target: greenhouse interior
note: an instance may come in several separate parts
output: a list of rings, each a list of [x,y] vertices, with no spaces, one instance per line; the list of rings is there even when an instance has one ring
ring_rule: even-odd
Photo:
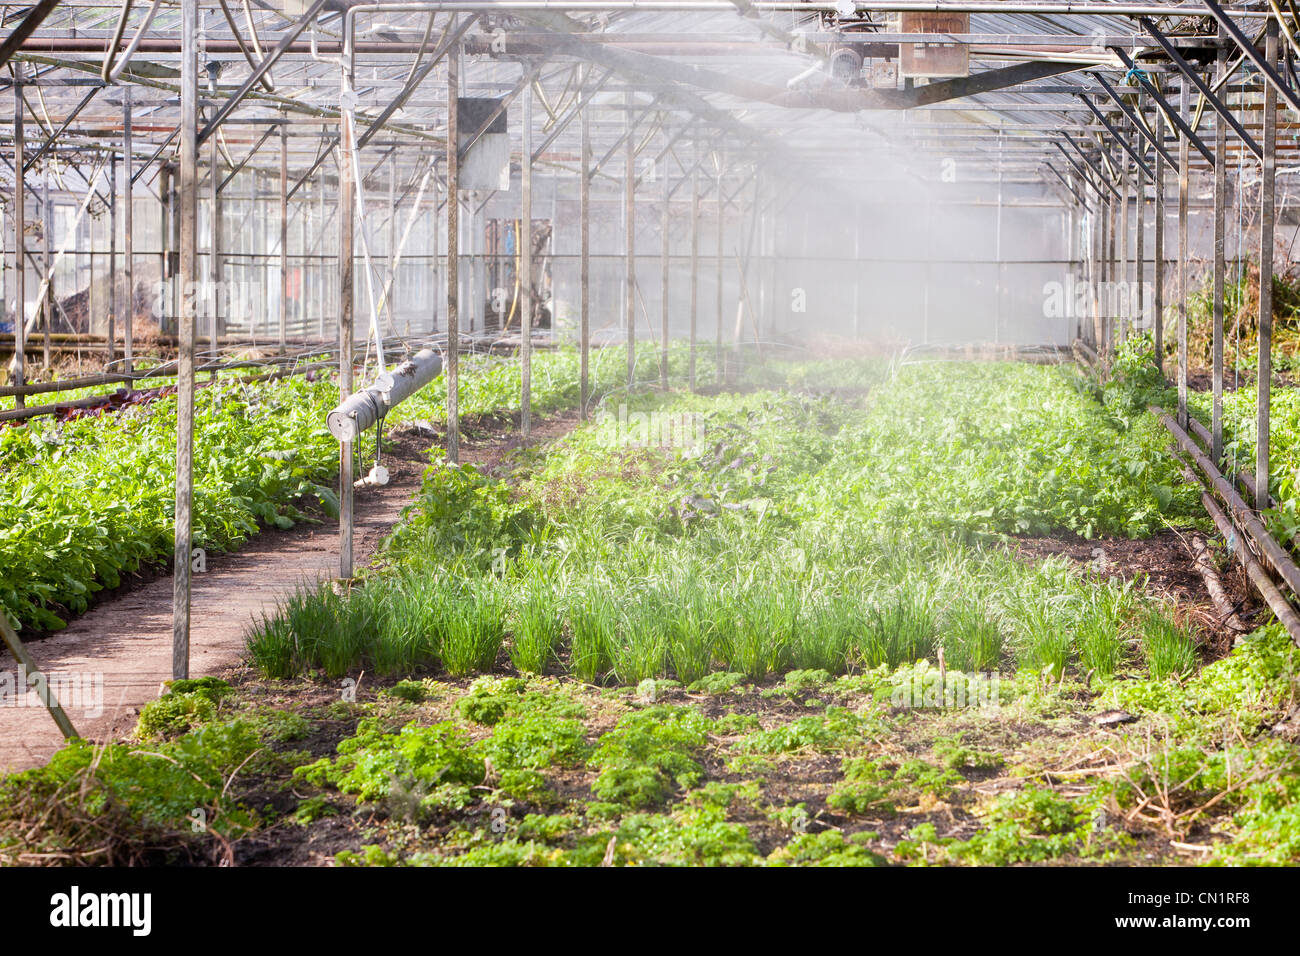
[[[1293,0],[448,0],[30,0],[4,5],[0,60],[0,866],[29,875],[67,868],[642,866],[1197,868],[1300,865],[1300,14]],[[1249,928],[1249,899],[1210,894],[1191,919]],[[74,892],[51,912],[51,926],[102,926],[110,918]],[[1101,918],[1155,913],[1159,894],[1125,894]]]

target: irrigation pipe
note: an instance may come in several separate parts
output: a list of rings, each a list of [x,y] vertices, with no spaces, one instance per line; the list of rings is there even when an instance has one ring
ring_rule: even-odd
[[[101,72],[101,78],[106,83],[114,83],[129,64],[151,24],[161,4],[161,0],[154,0],[142,23],[125,51],[119,56],[117,50],[125,30],[126,22],[132,7],[133,0],[125,0],[115,31],[114,39],[107,52]]]

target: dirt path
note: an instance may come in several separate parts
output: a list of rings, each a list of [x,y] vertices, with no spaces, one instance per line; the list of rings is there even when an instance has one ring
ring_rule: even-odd
[[[109,598],[56,634],[27,645],[42,673],[72,681],[59,693],[75,727],[85,739],[104,740],[123,736],[132,730],[142,705],[157,697],[161,683],[171,677],[172,579],[168,575]],[[193,575],[190,672],[193,677],[220,674],[243,659],[245,631],[250,621],[274,610],[278,601],[304,583],[338,575],[338,523],[327,519],[318,524],[304,523],[288,531],[266,530],[237,553],[207,555],[207,572]],[[355,557],[359,566],[367,562],[419,488],[428,459],[421,449],[444,442],[441,430],[421,436],[408,431],[385,453],[391,479],[387,487],[358,489],[356,497]],[[45,763],[64,741],[42,706],[0,706],[0,774]],[[462,460],[490,468],[509,452],[523,444],[508,418],[467,423]],[[549,440],[570,430],[577,420],[573,413],[538,422],[531,443]],[[13,662],[5,656],[0,665],[13,678]]]

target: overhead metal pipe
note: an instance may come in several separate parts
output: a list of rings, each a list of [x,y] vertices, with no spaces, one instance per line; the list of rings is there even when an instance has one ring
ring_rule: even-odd
[[[334,437],[345,444],[355,442],[360,435],[385,417],[390,410],[429,384],[441,374],[443,367],[441,356],[426,348],[393,369],[380,374],[374,384],[351,395],[327,414],[327,426]]]
[[[219,127],[221,123],[239,104],[244,98],[262,79],[288,48],[325,7],[327,0],[314,0],[306,11],[286,32],[279,43],[250,74],[238,91],[224,102],[212,118],[199,134],[198,141],[200,146]]]

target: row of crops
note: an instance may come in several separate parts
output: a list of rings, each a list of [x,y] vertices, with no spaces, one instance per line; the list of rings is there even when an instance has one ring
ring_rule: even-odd
[[[942,648],[951,667],[976,672],[1014,665],[1061,674],[1073,664],[1106,678],[1136,667],[1164,675],[1186,673],[1194,664],[1193,639],[1165,610],[1124,585],[1091,580],[1061,563],[1026,564],[1009,555],[1001,536],[1066,529],[1084,535],[1146,536],[1166,525],[1195,522],[1198,498],[1176,475],[1159,425],[1143,413],[1127,419],[1096,403],[1060,370],[1023,365],[907,365],[861,402],[776,390],[718,397],[646,394],[559,442],[541,461],[522,460],[509,481],[468,467],[431,469],[415,514],[389,543],[388,570],[341,598],[328,588],[298,596],[252,637],[255,662],[272,678],[320,670],[335,678],[360,668],[391,675],[437,667],[457,676],[492,670],[504,653],[522,673],[567,672],[585,681],[632,683],[661,676],[691,683],[718,669],[757,679],[791,668],[845,671],[910,663]],[[627,423],[695,421],[705,439],[685,448],[650,447]]]
[[[171,560],[174,504],[176,401],[172,396],[117,412],[63,422],[46,417],[0,427],[0,609],[15,626],[51,630],[61,628],[69,616],[85,612],[97,591],[118,586],[123,575]],[[253,384],[219,381],[198,390],[196,397],[194,469],[194,545],[213,551],[234,549],[263,526],[291,527],[311,504],[335,513],[338,445],[324,427],[326,413],[337,403],[338,389],[328,374]],[[519,407],[520,373],[517,361],[479,356],[465,360],[461,388],[462,416],[513,411]],[[533,402],[540,413],[577,405],[578,355],[572,349],[538,354],[534,359]],[[445,420],[445,383],[441,378],[399,409],[392,422],[413,419]],[[627,375],[623,355],[610,350],[593,356],[591,385],[598,396],[617,388]],[[658,379],[657,353],[646,347],[637,368],[639,380]],[[685,356],[678,351],[672,357],[674,375],[684,375]]]

